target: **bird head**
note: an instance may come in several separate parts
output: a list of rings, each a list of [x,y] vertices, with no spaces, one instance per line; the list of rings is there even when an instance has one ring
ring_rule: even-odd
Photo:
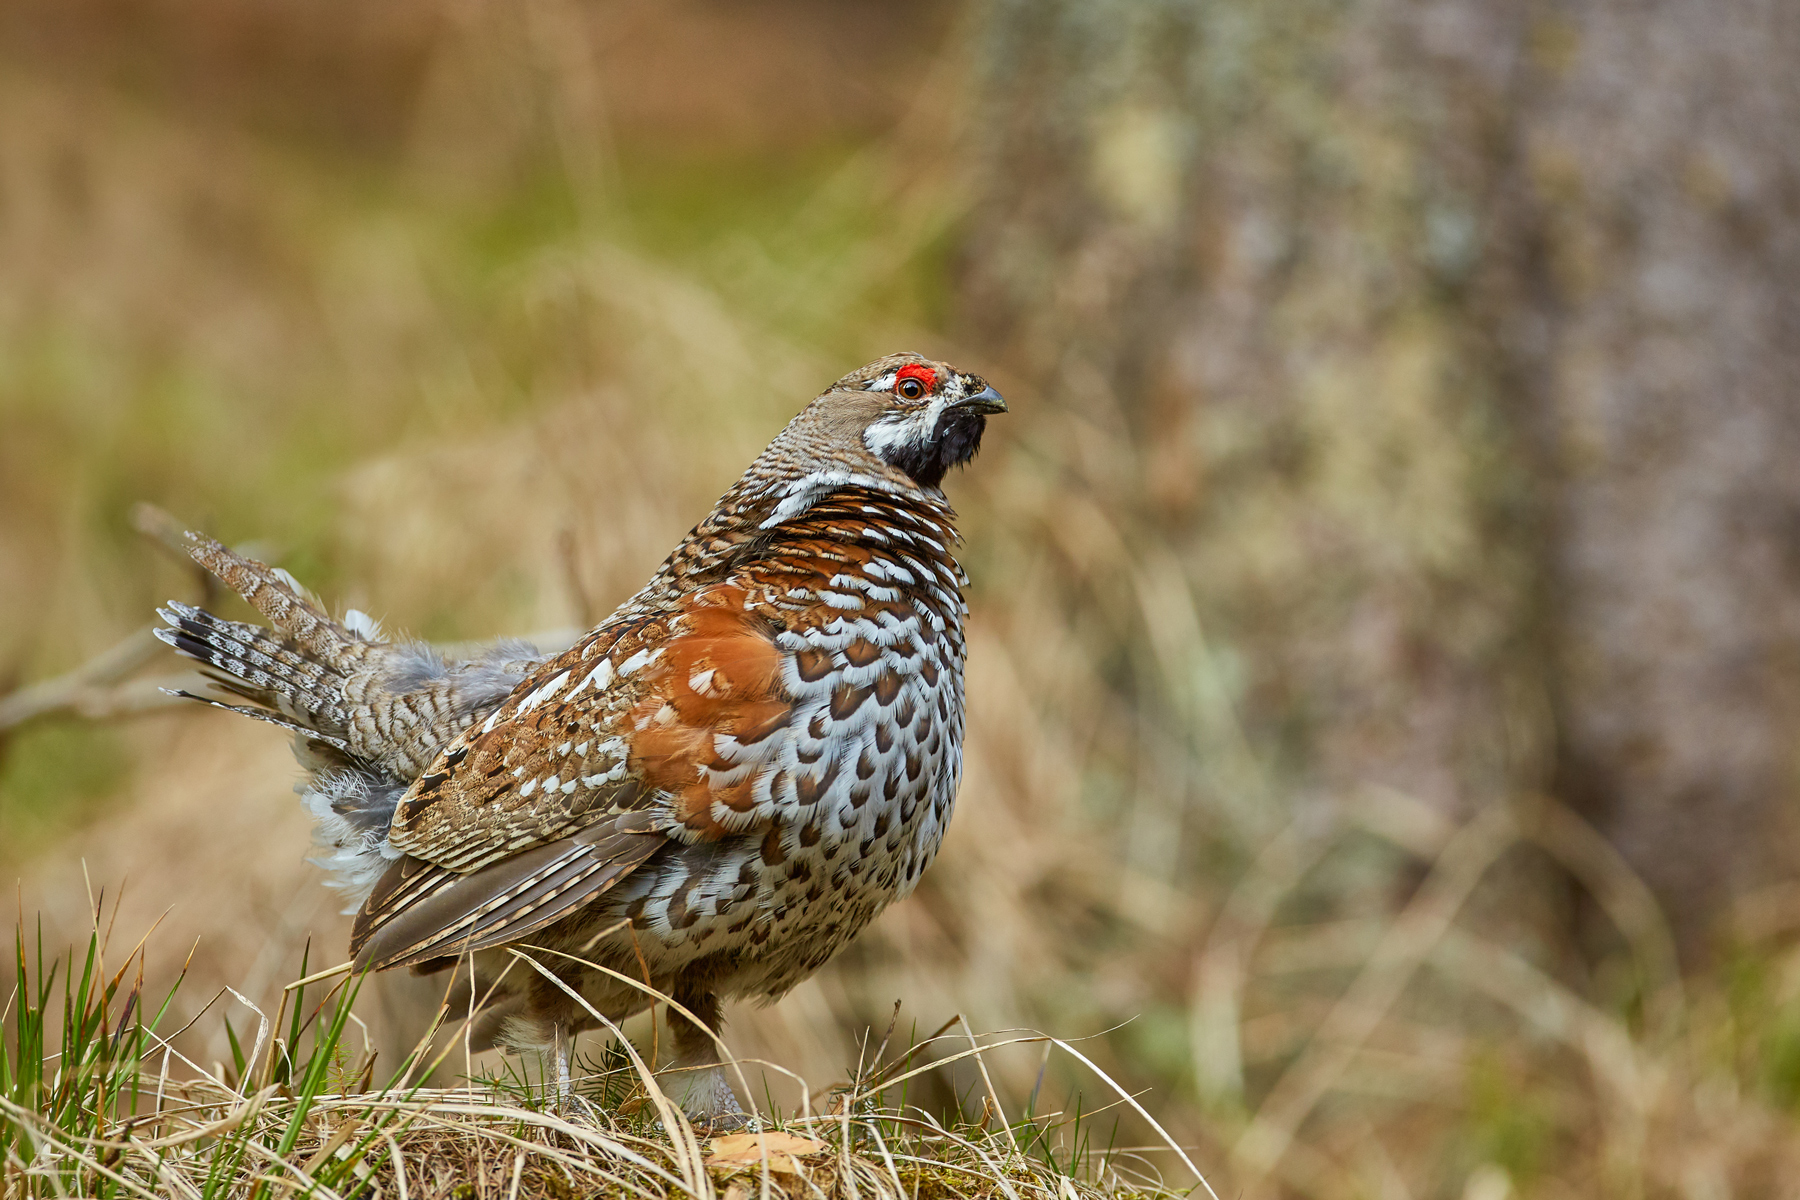
[[[902,353],[885,357],[841,378],[809,407],[814,417],[831,427],[837,439],[854,441],[854,448],[924,487],[938,489],[949,469],[967,463],[978,451],[988,415],[1008,411],[1002,396],[980,378],[916,354]]]

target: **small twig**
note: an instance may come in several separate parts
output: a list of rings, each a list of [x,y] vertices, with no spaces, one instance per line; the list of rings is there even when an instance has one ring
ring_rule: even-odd
[[[121,685],[117,682],[152,660],[162,648],[147,625],[72,671],[24,687],[0,699],[0,733],[39,717],[64,712],[92,719],[103,719],[169,706],[176,698],[164,696],[157,688],[173,681],[164,678]],[[194,675],[183,671],[180,680],[191,684]]]

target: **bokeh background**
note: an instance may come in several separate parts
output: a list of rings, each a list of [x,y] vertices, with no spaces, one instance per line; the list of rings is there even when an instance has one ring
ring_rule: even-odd
[[[838,374],[885,351],[916,348],[990,377],[1011,401],[975,466],[951,482],[972,578],[969,767],[953,832],[923,887],[837,963],[770,1010],[731,1013],[732,1044],[829,1084],[902,999],[902,1027],[1035,1028],[1075,1040],[1191,1147],[1223,1195],[1377,1197],[1800,1196],[1800,70],[1800,9],[1776,0],[13,0],[0,7],[0,867],[51,944],[83,939],[102,893],[126,947],[153,925],[151,964],[172,975],[194,945],[186,1005],[229,985],[271,1009],[310,938],[314,967],[338,959],[348,926],[318,882],[282,736],[241,719],[163,704],[155,685],[181,669],[142,633],[153,604],[201,584],[143,533],[139,501],[274,558],[330,599],[437,642],[582,628],[627,596],[793,410]],[[1097,1108],[1116,1099],[1070,1061],[1029,1047],[992,1058],[1006,1103]],[[372,1037],[403,1046],[431,997],[386,977],[363,999]],[[1118,1109],[1093,1124],[1098,1149],[1148,1137]],[[226,1057],[223,1028],[203,1021],[187,1036],[196,1056]],[[949,1072],[916,1098],[944,1107],[970,1082]]]

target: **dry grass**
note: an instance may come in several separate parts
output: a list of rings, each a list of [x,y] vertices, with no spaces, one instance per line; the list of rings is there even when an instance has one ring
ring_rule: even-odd
[[[196,586],[128,530],[130,505],[146,498],[232,539],[260,537],[326,595],[438,640],[577,626],[630,592],[804,396],[852,364],[905,345],[993,375],[1013,404],[975,468],[954,482],[972,578],[970,745],[961,810],[925,884],[836,963],[769,1010],[733,1013],[726,1039],[793,1130],[828,1144],[797,1173],[829,1195],[1084,1195],[1192,1182],[1173,1150],[1099,1162],[1118,1118],[1116,1149],[1157,1145],[1152,1116],[1227,1196],[1408,1197],[1789,1195],[1800,1172],[1800,898],[1773,892],[1750,904],[1716,970],[1681,979],[1657,907],[1597,838],[1551,800],[1524,797],[1466,825],[1394,789],[1296,781],[1284,773],[1280,734],[1249,725],[1242,649],[1221,626],[1142,489],[1187,485],[1073,398],[1046,405],[942,326],[962,185],[954,169],[957,57],[918,43],[892,49],[915,103],[879,138],[811,126],[787,142],[695,148],[659,125],[652,146],[607,99],[614,75],[553,26],[481,53],[511,9],[474,3],[426,39],[411,113],[381,160],[122,95],[77,70],[0,79],[0,420],[0,673],[19,684],[56,677],[133,636],[154,602]],[[118,929],[160,927],[147,977],[170,979],[199,938],[167,1020],[172,1079],[153,1124],[120,1109],[61,1142],[32,1104],[15,1112],[18,1187],[86,1195],[112,1170],[155,1194],[188,1195],[227,1135],[271,1149],[266,1192],[305,1190],[297,1167],[346,1196],[359,1163],[388,1196],[724,1190],[734,1184],[615,1104],[636,1069],[609,1062],[618,1091],[593,1121],[552,1118],[509,1082],[457,1083],[503,1065],[450,1059],[415,1092],[350,1091],[368,1050],[397,1065],[437,1011],[430,982],[380,976],[363,985],[347,1050],[308,1102],[241,1083],[224,1017],[253,1044],[252,1009],[196,1011],[226,986],[273,1014],[305,946],[343,946],[348,926],[303,859],[307,832],[279,736],[206,713],[162,711],[105,725],[41,718],[0,746],[0,854],[52,946],[81,943],[93,918],[84,876],[119,899]],[[837,1079],[884,1031],[897,996],[928,1031],[959,1012],[972,1028],[1053,1030],[1095,1067],[1043,1040],[987,1039],[981,1056],[932,1063],[870,1111],[807,1097],[796,1079]],[[1311,551],[1275,500],[1239,511],[1202,561],[1308,596]],[[1079,1108],[1094,1133],[1083,1165],[1067,1128],[1047,1168],[1019,1114]],[[1595,913],[1587,946],[1553,933],[1584,905]],[[645,60],[633,80],[682,84],[681,63]],[[1355,510],[1372,484],[1349,472],[1338,499]],[[1422,462],[1441,462],[1407,430],[1387,430]],[[233,1117],[204,1141],[151,1145]],[[779,21],[739,36],[804,37]]]
[[[839,1084],[810,1088],[784,1062],[742,1057],[740,1090],[775,1131],[811,1142],[717,1143],[687,1130],[656,1087],[653,1034],[608,1042],[585,1070],[581,1115],[548,1112],[528,1064],[463,1059],[441,1008],[421,1043],[385,1057],[355,988],[317,995],[336,971],[279,990],[272,1010],[231,989],[195,1015],[180,997],[147,986],[141,948],[110,973],[99,933],[86,966],[72,954],[59,973],[21,951],[0,1064],[0,1130],[13,1194],[249,1195],[259,1182],[326,1195],[641,1195],[758,1195],[764,1185],[793,1196],[1075,1196],[1160,1193],[1205,1171],[1223,1195],[1707,1196],[1783,1194],[1800,1160],[1792,1116],[1800,950],[1785,949],[1800,921],[1792,894],[1769,895],[1744,915],[1745,948],[1730,973],[1685,981],[1675,971],[1661,914],[1607,845],[1556,805],[1538,799],[1450,829],[1399,797],[1370,796],[1341,825],[1289,830],[1242,878],[1201,950],[1192,1040],[1212,1089],[1198,1118],[1162,1097],[1133,1095],[1094,1063],[1109,1047],[1024,1033],[975,1039],[959,1017],[930,1037],[871,1035]],[[1579,991],[1484,929],[1477,901],[1500,863],[1531,846],[1554,856],[1593,891],[1631,946],[1630,1001],[1605,1004],[1603,980]],[[1430,864],[1425,879],[1393,917],[1313,928],[1273,920],[1298,883],[1346,840],[1392,838]],[[1063,1112],[1042,1101],[1060,1069],[1079,1082]],[[466,1078],[458,1087],[416,1085],[449,1065]],[[1201,1131],[1196,1147],[1163,1133],[1162,1122]],[[1029,1091],[1016,1090],[1021,1064],[1037,1072]]]
[[[1005,1115],[989,1079],[977,1121],[944,1122],[905,1101],[912,1080],[967,1059],[987,1078],[984,1046],[958,1018],[966,1048],[945,1054],[938,1033],[888,1057],[893,1031],[866,1055],[850,1079],[819,1098],[802,1083],[798,1110],[787,1115],[749,1098],[756,1118],[748,1132],[711,1136],[694,1128],[662,1090],[655,1067],[622,1038],[597,1062],[583,1064],[578,1090],[566,1111],[549,1104],[549,1089],[519,1073],[471,1077],[459,1088],[425,1088],[417,1081],[455,1052],[459,1031],[443,1007],[398,1070],[378,1082],[379,1054],[353,1009],[363,981],[338,968],[289,983],[272,1018],[232,988],[201,1010],[225,1030],[231,1061],[205,1066],[180,1052],[178,1040],[195,1022],[166,1032],[183,977],[159,1001],[145,986],[142,942],[109,974],[106,952],[117,907],[95,925],[84,956],[46,957],[41,931],[34,942],[18,927],[15,981],[0,1042],[0,1196],[68,1196],[406,1198],[625,1196],[875,1198],[1003,1196],[1010,1200],[1081,1200],[1085,1197],[1173,1194],[1150,1176],[1143,1155],[1094,1143],[1093,1114],[1029,1113],[1016,1122]],[[1025,1035],[1000,1041],[1056,1048],[1087,1065],[1080,1051],[1054,1039]],[[241,1037],[221,1008],[248,1008],[255,1030]],[[1192,1162],[1164,1135],[1165,1147],[1192,1173]],[[1102,1075],[1124,1106],[1138,1102]],[[518,963],[542,970],[526,950]]]

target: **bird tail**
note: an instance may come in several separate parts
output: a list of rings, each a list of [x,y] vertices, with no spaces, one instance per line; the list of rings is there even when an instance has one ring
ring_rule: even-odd
[[[203,664],[208,678],[226,692],[251,702],[242,706],[184,692],[179,694],[261,719],[344,749],[349,716],[343,686],[350,672],[360,664],[373,642],[334,620],[284,572],[235,553],[210,538],[188,532],[190,556],[244,598],[274,626],[270,628],[224,619],[198,607],[173,601],[157,611],[169,626],[155,630],[156,636],[182,654]]]

